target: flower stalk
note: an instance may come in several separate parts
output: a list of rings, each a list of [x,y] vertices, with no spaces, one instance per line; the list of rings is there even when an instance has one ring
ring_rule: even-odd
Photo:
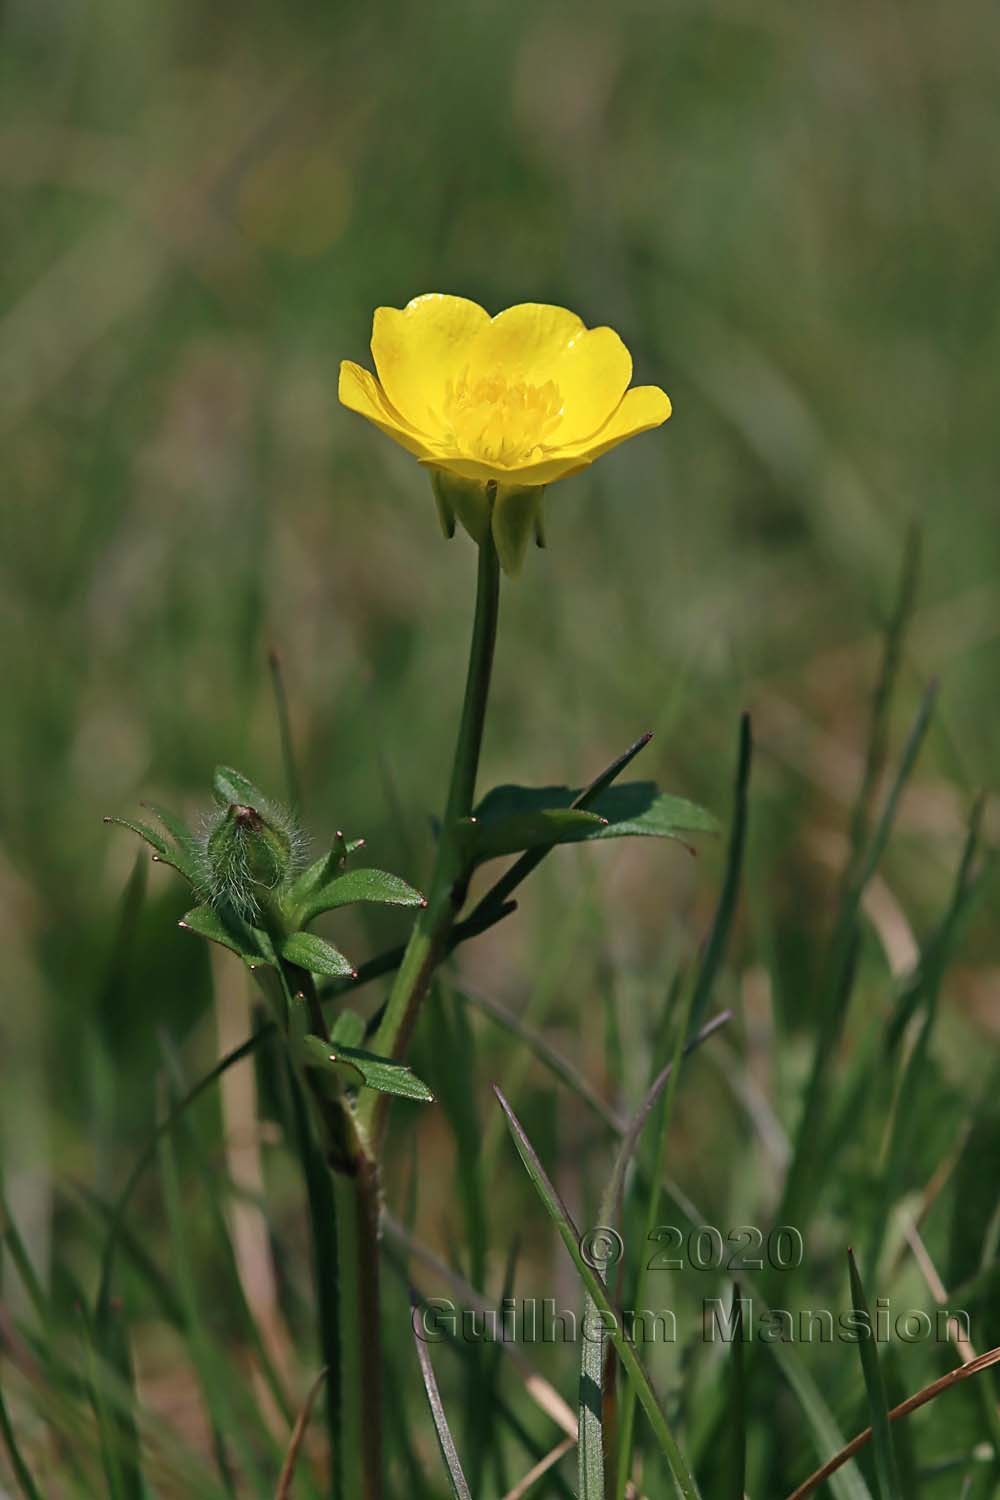
[[[415,923],[372,1046],[381,1055],[397,1058],[404,1055],[421,1007],[429,991],[437,967],[448,952],[449,935],[465,898],[469,875],[461,848],[461,825],[472,813],[496,640],[499,607],[500,567],[491,527],[487,526],[480,544],[475,612],[463,708],[455,751],[448,794],[427,905]],[[377,1142],[384,1126],[385,1106],[382,1096],[368,1092],[359,1103],[359,1116]],[[488,486],[488,504],[495,504],[495,485]]]

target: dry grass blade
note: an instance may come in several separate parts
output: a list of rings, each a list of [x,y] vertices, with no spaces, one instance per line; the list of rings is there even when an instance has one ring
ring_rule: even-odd
[[[295,1469],[302,1444],[316,1398],[329,1371],[324,1367],[314,1381],[296,1421],[282,1467],[275,1493],[275,1500],[290,1500]]]
[[[527,1495],[536,1482],[541,1478],[575,1447],[575,1439],[566,1437],[541,1460],[511,1489],[503,1496],[501,1500],[520,1500]]]
[[[888,1418],[890,1422],[897,1420],[928,1403],[953,1386],[995,1365],[1000,1363],[1000,1346],[947,1373],[889,1411]],[[872,1440],[872,1430],[870,1426],[860,1433],[837,1454],[808,1478],[788,1496],[786,1500],[802,1500],[816,1492],[821,1484]]]

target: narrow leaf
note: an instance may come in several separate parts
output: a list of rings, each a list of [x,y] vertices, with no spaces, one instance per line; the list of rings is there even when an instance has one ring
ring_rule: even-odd
[[[489,851],[476,855],[481,859],[535,845],[547,845],[626,836],[682,838],[684,834],[719,831],[716,819],[704,809],[683,798],[661,793],[655,783],[647,781],[607,786],[581,806],[583,792],[562,786],[531,788],[507,784],[491,790],[475,810],[478,849]],[[560,812],[573,815],[563,821],[554,816]],[[524,841],[517,844],[517,834],[523,835]]]
[[[845,1440],[835,1419],[812,1377],[792,1344],[773,1339],[767,1346],[797,1398],[812,1434],[817,1455],[821,1460],[845,1449]],[[830,1491],[835,1500],[872,1500],[871,1493],[858,1466],[852,1463],[830,1474]]]
[[[268,805],[270,800],[257,786],[235,769],[224,766],[217,766],[214,771],[213,782],[216,793],[220,800],[227,805],[240,804],[249,806],[259,809]]]
[[[309,890],[297,900],[295,888],[290,894],[290,902],[294,904],[296,919],[303,926],[321,913],[349,905],[363,902],[410,906],[422,906],[427,904],[422,894],[399,877],[376,869],[359,869],[339,874]]]
[[[162,834],[144,822],[115,815],[107,815],[104,819],[105,823],[118,825],[127,828],[146,841],[155,850],[154,859],[175,869],[193,884],[197,883],[197,873],[190,855],[170,844]]]
[[[313,1035],[304,1038],[303,1047],[307,1064],[337,1074],[353,1086],[363,1085],[376,1091],[425,1102],[433,1102],[434,1095],[406,1064],[368,1052],[355,1046],[328,1043]]]
[[[3,1395],[2,1385],[0,1388],[0,1433],[16,1480],[25,1500],[42,1500],[42,1496],[22,1455]]]
[[[263,933],[245,923],[233,913],[226,912],[205,903],[187,912],[179,924],[182,929],[191,931],[204,938],[225,947],[253,965],[274,963],[273,956],[268,952],[269,944]]]
[[[645,1371],[638,1359],[632,1345],[624,1335],[621,1320],[613,1308],[603,1282],[582,1254],[579,1234],[515,1114],[499,1089],[495,1087],[495,1092],[506,1117],[512,1137],[528,1173],[547,1211],[554,1222],[582,1282],[601,1315],[620,1360],[635,1389],[669,1467],[677,1493],[684,1500],[699,1500],[699,1491],[693,1475],[670,1429]]]
[[[689,1027],[694,1032],[701,1025],[727,946],[738,899],[746,843],[749,782],[752,758],[752,734],[749,714],[741,715],[732,817],[723,885],[695,985]]]
[[[874,1340],[870,1337],[861,1339],[858,1344],[871,1419],[875,1468],[880,1500],[901,1500],[902,1494],[900,1487],[888,1416],[888,1407],[883,1376]],[[852,1301],[855,1313],[871,1333],[872,1323],[861,1278],[853,1251],[848,1249],[848,1260]]]
[[[345,1046],[356,1047],[363,1041],[365,1032],[365,1021],[360,1015],[346,1008],[337,1015],[330,1032],[331,1042]]]
[[[475,864],[520,852],[537,845],[554,845],[580,841],[595,836],[606,828],[606,821],[595,813],[567,808],[540,807],[497,818],[468,820],[460,824],[468,857]]]
[[[417,1332],[418,1318],[414,1316],[412,1320],[417,1356],[443,1459],[450,1478],[452,1493],[456,1500],[472,1500],[454,1441],[452,1437],[437,1384],[427,1345]],[[411,1307],[415,1315],[420,1309],[417,1299],[411,1288]]]
[[[280,945],[280,955],[286,961],[310,972],[331,977],[355,976],[356,972],[350,961],[328,942],[312,934],[297,932],[284,939]]]
[[[180,850],[191,856],[196,846],[196,841],[194,835],[184,822],[170,811],[157,804],[146,801],[142,805],[153,814],[169,833]]]
[[[724,1475],[721,1493],[725,1500],[743,1500],[746,1485],[747,1415],[746,1409],[747,1403],[743,1316],[743,1301],[740,1286],[736,1283],[733,1292],[735,1314],[733,1341],[729,1364],[729,1389],[727,1450],[724,1461]]]

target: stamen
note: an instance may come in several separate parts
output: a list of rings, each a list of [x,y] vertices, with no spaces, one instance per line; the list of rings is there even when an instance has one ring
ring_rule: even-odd
[[[466,370],[459,379],[447,383],[441,423],[458,452],[470,458],[509,465],[530,459],[544,444],[562,418],[562,397],[558,387],[551,379],[539,387],[523,380],[511,381],[500,372],[471,379]]]

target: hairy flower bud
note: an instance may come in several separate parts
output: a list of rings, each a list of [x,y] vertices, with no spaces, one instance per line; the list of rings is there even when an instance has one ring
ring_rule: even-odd
[[[222,812],[215,826],[209,831],[205,846],[211,886],[215,899],[227,904],[242,916],[251,919],[256,918],[295,867],[297,834],[290,820],[277,809],[269,806],[265,813],[250,805],[232,803]]]

